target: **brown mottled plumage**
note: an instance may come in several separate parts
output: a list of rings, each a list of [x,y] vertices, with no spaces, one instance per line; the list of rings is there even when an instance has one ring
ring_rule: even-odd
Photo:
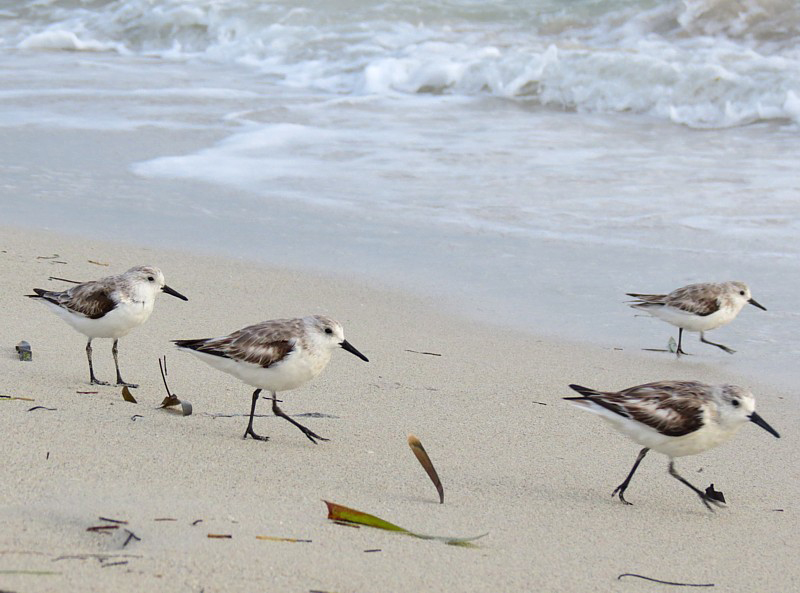
[[[250,416],[245,435],[261,441],[269,438],[254,433],[252,424],[257,400],[262,389],[268,389],[271,393],[273,413],[287,420],[299,428],[311,441],[326,440],[285,414],[277,404],[276,393],[296,388],[317,376],[328,364],[332,351],[341,347],[365,361],[369,360],[345,340],[341,324],[327,316],[316,315],[293,319],[281,319],[266,321],[243,328],[223,337],[174,341],[179,348],[191,353],[213,367],[230,374],[256,388],[252,395]]]
[[[724,498],[709,495],[688,482],[675,470],[673,458],[700,453],[725,442],[746,422],[754,422],[776,437],[780,435],[756,413],[753,395],[746,389],[733,385],[709,385],[695,381],[661,381],[631,387],[617,392],[603,392],[577,385],[569,385],[582,396],[564,398],[574,404],[600,416],[618,430],[644,447],[625,480],[612,492],[625,504],[624,493],[639,464],[651,448],[670,457],[669,473],[696,493],[707,508],[724,503]]]
[[[706,340],[704,332],[723,326],[735,319],[745,304],[751,304],[766,311],[766,309],[751,297],[750,290],[745,283],[732,281],[721,283],[701,283],[688,285],[677,289],[667,294],[626,293],[635,299],[629,306],[663,320],[679,328],[677,355],[686,354],[682,349],[682,331],[695,331],[700,333],[700,341],[717,347],[732,355],[735,351],[724,345]]]

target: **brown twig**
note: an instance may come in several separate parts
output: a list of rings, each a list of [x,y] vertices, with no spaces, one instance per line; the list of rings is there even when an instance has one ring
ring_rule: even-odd
[[[98,526],[93,526],[86,529],[87,532],[94,532],[103,533],[107,534],[109,531],[118,529],[120,525],[102,525]]]

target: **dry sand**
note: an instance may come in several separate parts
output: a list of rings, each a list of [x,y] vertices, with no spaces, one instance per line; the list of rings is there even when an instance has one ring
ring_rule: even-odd
[[[715,591],[800,591],[798,528],[798,395],[749,382],[757,396],[759,413],[784,436],[779,441],[752,424],[721,448],[677,462],[682,473],[701,488],[712,482],[727,495],[729,507],[712,513],[666,472],[667,458],[653,453],[644,461],[627,493],[630,507],[609,496],[634,462],[638,448],[599,420],[561,401],[572,382],[613,390],[657,379],[743,380],[704,364],[702,355],[678,361],[670,356],[597,348],[509,332],[442,313],[432,303],[359,284],[356,280],[267,268],[256,264],[2,228],[0,232],[0,280],[1,394],[32,398],[36,401],[0,400],[2,463],[0,481],[0,590],[27,593],[42,591],[312,591],[660,591],[672,588],[618,575],[630,572],[673,581],[716,584]],[[368,365],[342,350],[318,379],[281,397],[289,414],[321,414],[300,420],[331,441],[315,446],[286,421],[272,417],[266,400],[259,403],[256,431],[270,436],[269,443],[243,439],[251,389],[170,346],[169,339],[215,336],[263,319],[325,312],[343,322],[347,339],[371,359]],[[88,386],[83,337],[38,303],[23,297],[34,287],[57,288],[50,275],[81,280],[119,272],[143,262],[162,267],[169,285],[189,296],[187,304],[162,294],[150,321],[119,342],[123,377],[140,384],[136,405],[122,401],[119,388]],[[474,549],[466,549],[369,528],[342,527],[327,520],[324,499],[354,507],[423,533],[464,536],[489,532]],[[186,417],[156,408],[164,395],[156,359],[167,353],[171,389],[194,405],[194,414]],[[406,444],[407,433],[416,433],[429,452],[445,484],[444,506]],[[110,339],[94,341],[95,370],[100,378],[113,378]],[[101,516],[124,520],[139,539],[124,545],[126,532],[92,533]],[[23,338],[33,345],[33,363],[18,362],[13,345]],[[258,535],[310,539],[311,543],[264,541]],[[231,539],[210,539],[207,534],[231,534]]]

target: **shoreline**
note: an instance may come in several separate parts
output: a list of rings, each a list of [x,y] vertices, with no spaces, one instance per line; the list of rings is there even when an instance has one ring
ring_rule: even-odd
[[[243,591],[266,585],[278,590],[364,591],[368,590],[483,591],[507,590],[638,591],[642,585],[615,580],[620,573],[633,572],[667,580],[714,583],[725,591],[788,590],[800,576],[795,562],[798,482],[789,468],[800,446],[791,428],[800,418],[793,392],[751,381],[760,414],[783,435],[779,442],[749,425],[721,448],[677,461],[683,474],[699,484],[713,483],[729,498],[728,508],[712,514],[667,474],[664,456],[649,455],[627,492],[632,508],[608,497],[629,470],[638,448],[598,420],[560,401],[571,382],[612,390],[659,379],[740,380],[727,370],[701,361],[675,361],[507,330],[445,311],[429,300],[369,286],[366,282],[246,261],[3,227],[0,235],[3,289],[0,299],[5,354],[0,361],[3,394],[26,395],[37,401],[0,401],[7,456],[0,494],[3,498],[0,570],[59,571],[59,575],[0,574],[0,589],[46,591],[65,586],[84,591],[130,591],[169,586],[171,590]],[[282,397],[287,414],[312,414],[306,425],[332,441],[315,446],[287,423],[271,418],[267,404],[260,401],[256,426],[272,438],[266,444],[241,439],[250,400],[247,386],[171,349],[167,340],[219,335],[259,320],[312,313],[330,314],[344,324],[346,338],[372,361],[367,364],[337,352],[321,377]],[[123,401],[117,388],[89,388],[83,338],[50,312],[22,296],[35,287],[56,287],[47,277],[94,279],[144,262],[162,267],[168,284],[189,297],[187,304],[162,295],[149,322],[120,340],[120,367],[127,380],[141,383],[135,405]],[[369,512],[417,532],[456,536],[490,532],[475,549],[461,549],[366,528],[343,527],[327,522],[321,498]],[[430,454],[445,486],[444,506],[406,446],[406,434],[416,433]],[[164,395],[156,360],[167,352],[170,389],[194,405],[188,418],[156,409]],[[124,519],[141,540],[123,546],[123,533],[104,535],[87,531],[101,516]],[[113,370],[108,339],[94,343],[95,371],[102,380]],[[33,344],[33,363],[19,362],[12,346],[22,338]],[[311,539],[308,544],[255,540],[257,535]],[[105,567],[98,554],[127,564]],[[231,540],[208,539],[207,534],[232,534]],[[63,264],[36,257],[58,255]],[[38,405],[57,409],[26,411]],[[84,558],[55,560],[84,553]]]

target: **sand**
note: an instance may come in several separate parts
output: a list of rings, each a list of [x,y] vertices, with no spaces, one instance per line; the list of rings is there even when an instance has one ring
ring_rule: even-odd
[[[617,575],[630,572],[672,581],[715,584],[715,591],[788,591],[800,589],[798,530],[798,394],[745,380],[703,361],[584,345],[512,332],[445,313],[424,300],[366,285],[355,279],[266,267],[260,264],[67,237],[46,232],[4,228],[0,229],[0,393],[35,401],[0,399],[3,462],[0,477],[0,590],[30,593],[41,591],[330,591],[657,591],[671,588]],[[702,488],[712,483],[727,496],[728,507],[713,513],[666,472],[667,458],[651,452],[626,492],[630,507],[609,496],[631,467],[639,448],[596,418],[563,402],[571,382],[612,390],[659,379],[744,382],[756,392],[759,413],[783,435],[780,440],[749,424],[729,443],[704,455],[677,460],[682,474]],[[330,440],[315,446],[290,424],[271,415],[267,401],[259,403],[256,431],[270,436],[268,443],[242,439],[252,390],[173,347],[168,340],[219,335],[260,320],[324,312],[343,322],[347,339],[371,359],[367,364],[342,350],[318,379],[280,397],[287,412]],[[120,366],[126,380],[140,383],[136,404],[124,402],[119,388],[89,386],[83,338],[40,304],[24,297],[33,287],[58,288],[49,276],[83,280],[119,272],[143,262],[162,267],[169,285],[190,297],[186,303],[162,294],[149,322],[120,341]],[[379,530],[336,525],[326,519],[325,499],[357,508],[421,533],[456,536],[487,534],[471,550]],[[420,437],[444,483],[445,505],[406,445],[409,432]],[[157,408],[165,394],[156,360],[167,354],[170,388],[194,407],[191,417]],[[110,339],[94,341],[95,371],[100,378],[113,378]],[[19,362],[13,345],[24,338],[33,346],[33,362]],[[106,533],[86,529],[104,524],[100,516],[128,522]],[[261,540],[256,536],[309,539],[311,543]]]

